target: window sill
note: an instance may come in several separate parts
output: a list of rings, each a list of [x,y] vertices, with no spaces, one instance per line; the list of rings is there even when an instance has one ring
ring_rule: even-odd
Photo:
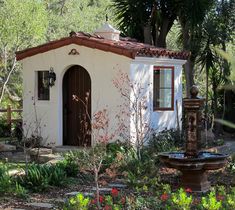
[[[174,111],[174,108],[155,108],[154,107],[153,112],[164,111]]]

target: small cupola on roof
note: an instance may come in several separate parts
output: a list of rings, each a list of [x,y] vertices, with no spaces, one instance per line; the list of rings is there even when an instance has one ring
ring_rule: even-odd
[[[98,35],[104,38],[105,39],[113,40],[115,41],[119,41],[120,31],[111,26],[110,24],[106,22],[103,26],[95,31],[94,34]]]

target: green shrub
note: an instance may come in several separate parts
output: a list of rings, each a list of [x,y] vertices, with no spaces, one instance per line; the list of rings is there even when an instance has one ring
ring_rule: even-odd
[[[174,204],[178,207],[178,209],[186,210],[190,210],[191,208],[192,202],[193,200],[192,195],[188,195],[182,188],[177,191],[177,192],[172,194],[172,200]]]
[[[78,193],[77,195],[69,199],[67,203],[64,205],[63,210],[88,210],[89,206],[90,199],[88,198],[86,198],[82,195],[84,194]]]
[[[16,182],[15,186],[15,190],[14,190],[17,197],[24,199],[25,199],[29,196],[27,194],[27,190],[17,182]]]
[[[29,165],[27,174],[23,177],[20,178],[20,183],[27,188],[33,191],[42,191],[48,188],[50,186],[48,185],[55,186],[61,186],[65,183],[66,177],[66,173],[63,169],[56,165],[55,166],[47,165],[32,164],[30,165]]]
[[[60,164],[60,167],[64,168],[65,171],[68,177],[77,177],[79,171],[78,162],[77,163],[79,156],[80,158],[80,156],[79,152],[75,152],[71,151],[69,152],[64,154],[64,160],[58,163],[59,166]]]
[[[130,158],[133,154],[130,153],[135,153],[134,149],[130,144],[123,142],[121,142],[117,140],[117,141],[110,143],[107,144],[106,149],[106,154],[103,160],[101,170],[101,174],[103,171],[104,173],[106,169],[115,166],[113,165],[120,167],[118,166],[124,165],[131,159],[133,159],[133,157]]]
[[[0,164],[0,194],[2,194],[10,192],[12,189],[12,181],[10,176],[8,172],[8,168],[7,164]]]
[[[49,185],[56,186],[63,186],[65,183],[67,177],[66,173],[64,169],[57,165],[53,166],[48,167],[48,173],[50,174]]]
[[[6,121],[0,118],[0,137],[9,137],[10,135],[10,127],[9,126],[6,122]]]
[[[218,201],[216,197],[216,194],[214,190],[212,190],[209,194],[208,196],[204,197],[202,197],[202,207],[203,205],[204,209],[209,210],[220,210],[222,207],[222,201]]]
[[[235,154],[232,154],[230,159],[229,160],[227,165],[227,169],[228,169],[230,173],[235,173]]]
[[[30,164],[32,165],[29,165],[28,170],[26,175],[22,177],[20,177],[20,183],[27,188],[31,190],[36,192],[39,191],[39,192],[44,190],[48,188],[49,184],[50,175],[48,173],[47,166],[43,166],[34,164]]]
[[[182,137],[179,131],[177,130],[172,129],[168,130],[164,130],[158,133],[154,134],[150,140],[149,139],[148,145],[149,151],[152,153],[156,153],[170,151],[176,150],[176,147],[178,147],[182,146]]]

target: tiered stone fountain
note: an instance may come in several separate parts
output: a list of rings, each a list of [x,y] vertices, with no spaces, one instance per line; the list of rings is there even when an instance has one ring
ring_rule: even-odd
[[[191,188],[195,192],[197,191],[202,192],[207,192],[210,188],[210,182],[208,181],[207,170],[216,170],[221,168],[225,166],[227,162],[228,155],[203,151],[199,151],[199,144],[201,140],[201,117],[202,113],[201,110],[205,100],[197,97],[198,92],[198,88],[195,86],[193,86],[190,91],[192,97],[183,99],[183,105],[186,118],[186,141],[185,152],[172,152],[162,153],[159,155],[160,159],[167,167],[176,169],[180,170],[182,174],[181,179],[181,187],[187,188]]]

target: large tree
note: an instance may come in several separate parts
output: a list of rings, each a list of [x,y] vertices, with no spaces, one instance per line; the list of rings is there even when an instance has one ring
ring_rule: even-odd
[[[44,2],[46,6],[47,11],[49,18],[49,25],[47,33],[47,40],[51,40],[59,38],[66,36],[72,31],[77,31],[92,32],[103,24],[105,21],[106,13],[110,18],[112,12],[109,8],[110,0],[45,0]]]
[[[0,0],[0,106],[5,106],[9,101],[3,99],[11,99],[12,103],[16,99],[21,99],[22,86],[21,67],[15,60],[15,51],[38,45],[38,44],[66,36],[72,31],[79,31],[92,32],[104,23],[106,14],[110,17],[112,17],[112,10],[109,8],[110,0],[29,0]]]
[[[15,94],[18,91],[14,84],[18,82],[19,77],[12,76],[12,74],[19,74],[18,69],[19,71],[18,65],[16,61],[15,54],[16,51],[36,44],[42,42],[47,26],[47,17],[45,8],[41,1],[31,0],[2,0],[0,3],[0,106],[6,91],[10,96]],[[8,88],[10,85],[12,88]]]
[[[195,62],[199,52],[201,46],[202,26],[202,25],[207,13],[208,13],[214,4],[216,2],[213,0],[179,0],[178,9],[178,19],[181,26],[181,35],[183,47],[183,50],[190,51],[191,55],[188,60],[184,68],[186,81],[186,88],[187,94],[189,97],[189,92],[190,88],[194,83],[194,70]]]
[[[176,14],[177,7],[176,0],[113,0],[113,5],[118,23],[122,31],[126,36],[130,36],[139,40],[146,43],[153,44],[156,46],[166,48],[166,37],[173,24],[176,18]]]
[[[183,50],[191,51],[191,55],[185,67],[186,89],[188,94],[190,88],[194,83],[193,77],[194,75],[194,66],[197,55],[200,48],[200,42],[195,41],[200,37],[201,31],[200,32],[201,26],[206,15],[214,3],[214,0],[134,0],[112,0],[120,27],[124,33],[124,35],[131,36],[146,43],[153,44],[158,47],[166,48],[166,38],[176,19],[179,21],[181,28],[181,33]]]
[[[230,73],[230,70],[228,61],[219,57],[219,55],[215,52],[215,48],[219,48],[226,52],[227,48],[227,44],[233,42],[234,31],[235,27],[235,1],[233,0],[227,1],[223,0],[217,2],[210,12],[207,14],[205,19],[202,25],[202,31],[200,39],[201,48],[200,49],[197,56],[198,63],[200,64],[201,68],[205,70],[206,80],[206,108],[205,112],[207,117],[208,110],[209,92],[209,87],[211,87],[211,107],[212,113],[215,118],[220,118],[224,116],[225,112],[225,88],[221,101],[220,107],[223,107],[223,113],[221,109],[219,112],[219,98],[221,98],[219,94],[218,89],[229,82],[228,77]],[[216,128],[217,127],[216,131],[219,131],[219,124],[215,124]]]

